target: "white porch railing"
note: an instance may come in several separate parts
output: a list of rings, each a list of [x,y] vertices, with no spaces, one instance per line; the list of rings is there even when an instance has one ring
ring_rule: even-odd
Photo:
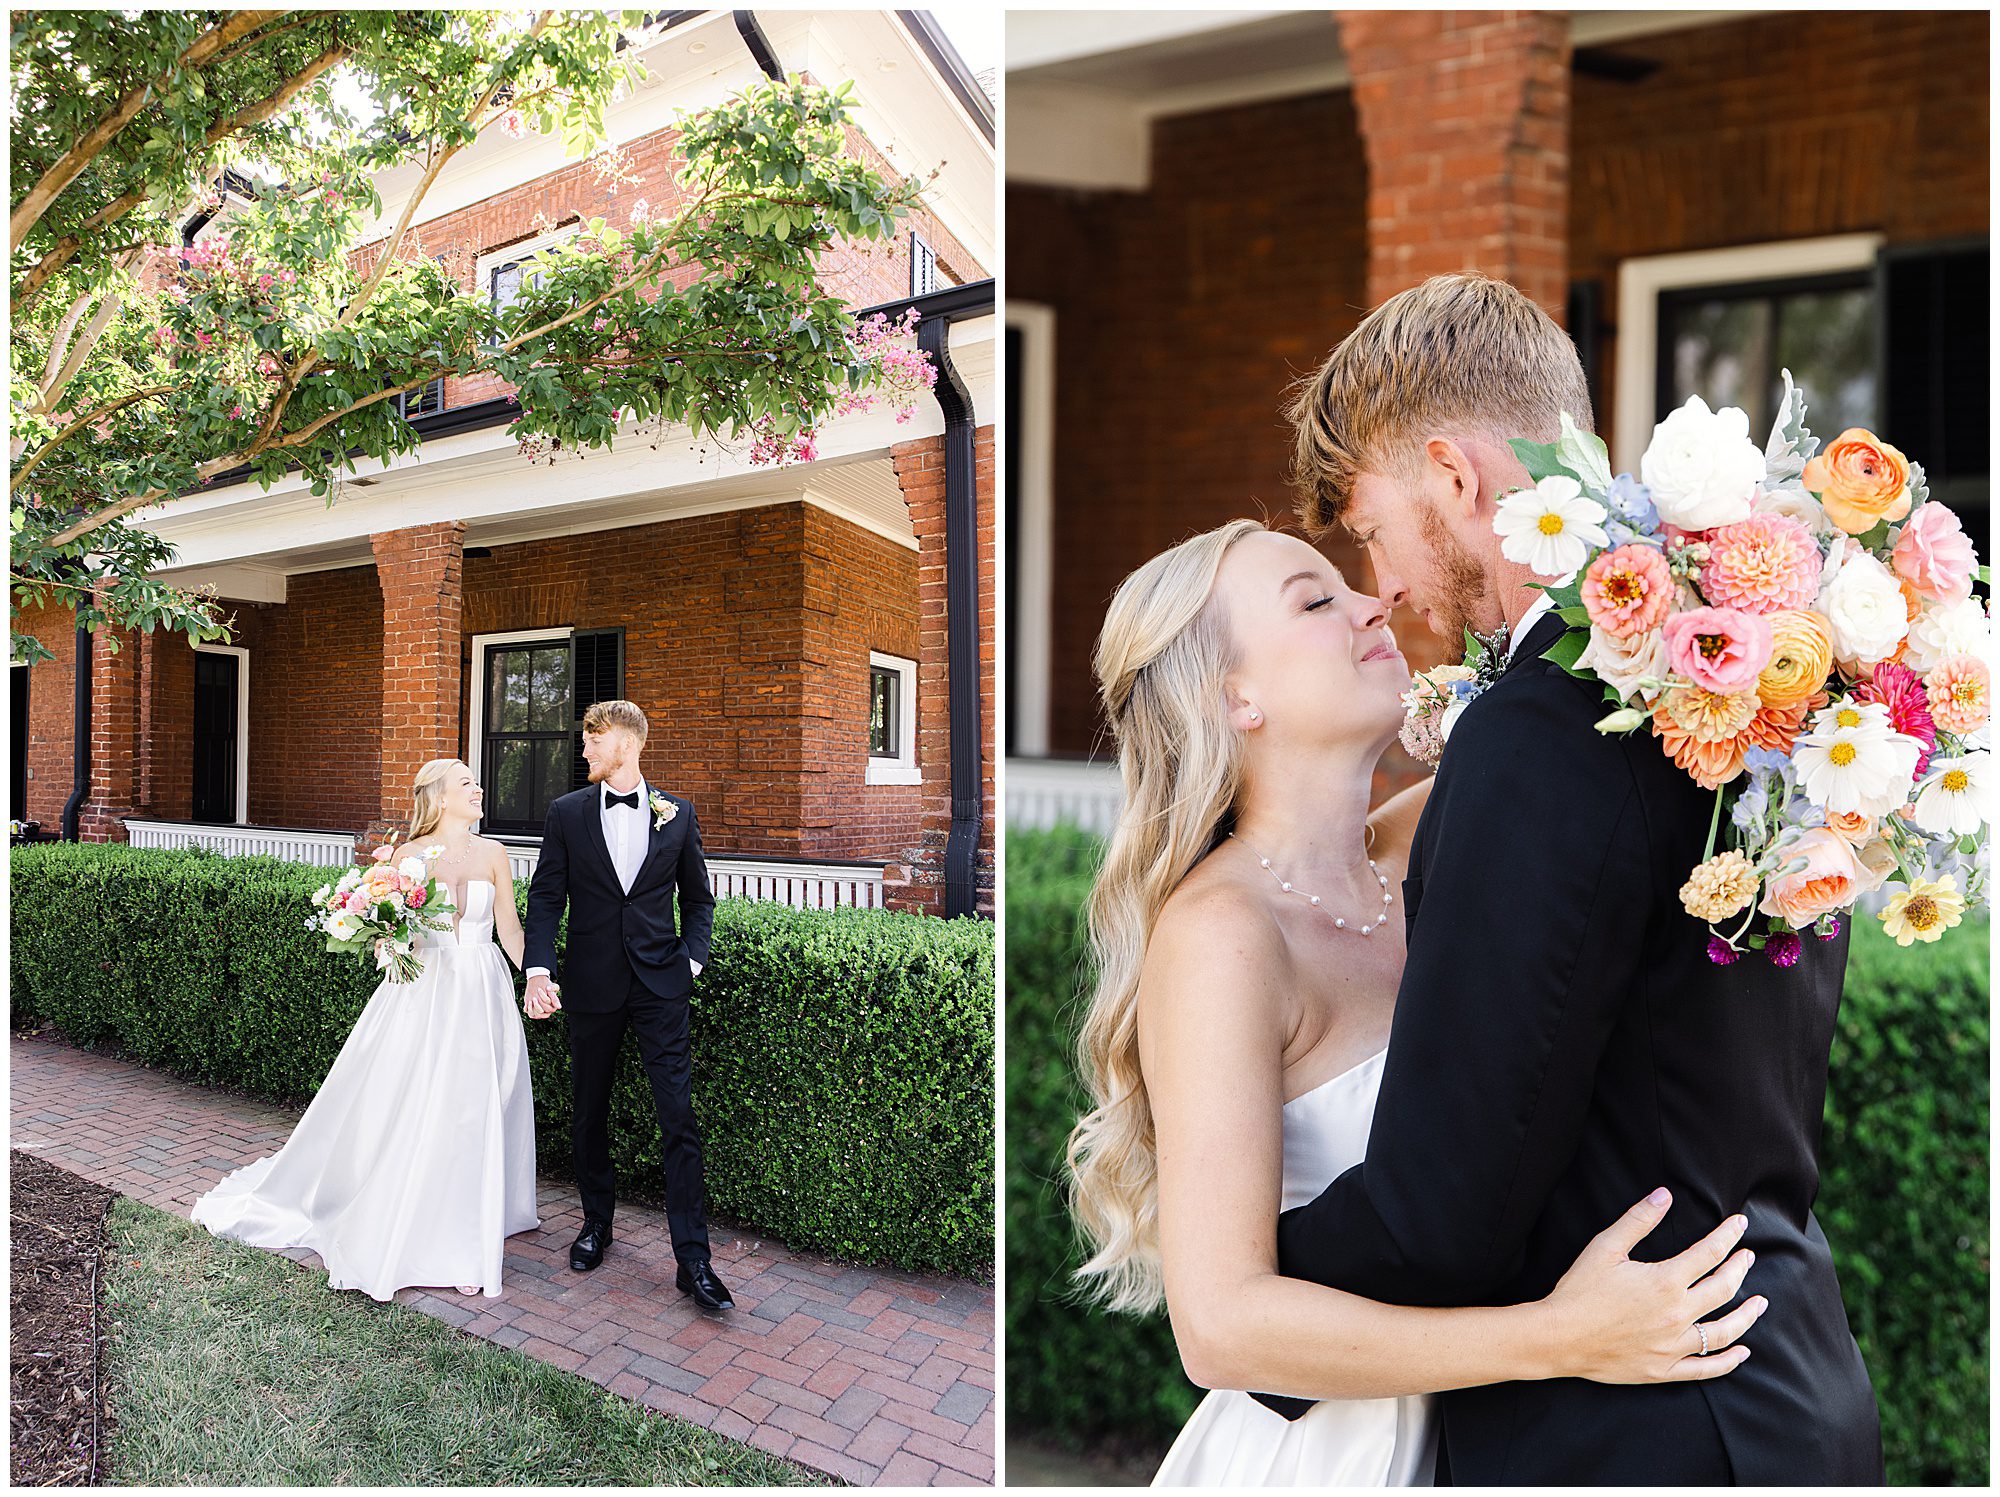
[[[711,857],[706,861],[716,897],[743,897],[784,902],[799,908],[884,907],[884,870],[878,866]],[[233,856],[262,854],[323,867],[346,867],[353,863],[357,837],[340,833],[134,819],[124,821],[131,845],[144,848],[203,848]],[[539,843],[507,843],[510,870],[517,879],[531,879],[539,856]]]
[[[1065,821],[1106,837],[1110,834],[1122,803],[1122,788],[1115,764],[1092,761],[1010,758],[1005,761],[1005,815],[1008,825],[1039,830]]]
[[[127,818],[124,823],[132,847],[165,849],[199,847],[232,856],[264,855],[324,867],[347,867],[354,862],[356,839],[352,834],[234,825],[214,825]]]
[[[879,867],[803,862],[782,862],[709,856],[706,860],[713,892],[718,898],[741,897],[779,901],[801,908],[857,907],[882,909],[884,902],[883,869]],[[539,843],[507,843],[510,868],[517,879],[532,878],[539,856]]]

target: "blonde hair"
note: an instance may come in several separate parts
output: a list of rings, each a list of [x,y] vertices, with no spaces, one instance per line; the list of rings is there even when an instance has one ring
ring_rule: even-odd
[[[414,780],[413,805],[407,840],[413,842],[421,839],[437,828],[441,820],[445,791],[443,783],[445,774],[454,767],[466,767],[460,759],[446,757],[430,760],[420,768]]]
[[[1420,464],[1419,442],[1433,434],[1461,432],[1552,441],[1560,434],[1560,412],[1567,410],[1580,428],[1591,430],[1593,419],[1588,387],[1575,346],[1563,329],[1535,302],[1508,282],[1475,273],[1437,275],[1388,299],[1364,319],[1313,375],[1295,384],[1286,414],[1296,429],[1292,476],[1298,495],[1296,512],[1308,535],[1316,539],[1339,522],[1359,472],[1409,478]]]
[[[1092,1254],[1077,1272],[1093,1296],[1114,1310],[1151,1311],[1164,1301],[1157,1224],[1157,1158],[1152,1116],[1139,1061],[1136,995],[1146,947],[1165,902],[1189,871],[1218,843],[1233,807],[1241,777],[1241,736],[1226,723],[1225,679],[1235,660],[1228,622],[1212,593],[1224,556],[1237,541],[1266,527],[1244,518],[1194,537],[1149,560],[1121,584],[1109,608],[1093,659],[1104,708],[1116,739],[1124,801],[1087,906],[1095,985],[1078,1039],[1080,1072],[1094,1105],[1075,1125],[1066,1148],[1071,1210]]]
[[[624,728],[632,732],[643,746],[648,732],[647,720],[642,710],[632,701],[620,699],[612,699],[598,702],[586,709],[581,723],[585,733],[602,733],[614,727]]]

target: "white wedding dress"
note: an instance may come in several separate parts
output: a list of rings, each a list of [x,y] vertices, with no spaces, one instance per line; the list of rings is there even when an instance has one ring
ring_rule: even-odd
[[[523,1027],[504,953],[494,940],[494,883],[470,881],[456,930],[418,933],[423,972],[409,984],[384,981],[372,995],[308,1109],[281,1150],[232,1173],[196,1203],[191,1218],[217,1234],[269,1249],[306,1247],[323,1259],[333,1289],[358,1289],[383,1302],[404,1286],[478,1286],[489,1298],[500,1295],[504,1239],[538,1226],[534,1111]]]
[[[1154,1486],[1405,1486],[1432,1485],[1436,1450],[1435,1416],[1430,1395],[1317,1402],[1303,1418],[1291,1422],[1241,1391],[1209,1392],[1181,1432],[1154,1479]],[[1304,1205],[1365,1155],[1385,1050],[1284,1105],[1281,1210]]]

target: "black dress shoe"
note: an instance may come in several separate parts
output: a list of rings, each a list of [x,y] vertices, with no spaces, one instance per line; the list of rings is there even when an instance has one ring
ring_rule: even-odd
[[[580,1272],[587,1272],[598,1267],[611,1240],[611,1229],[608,1223],[588,1218],[571,1247],[569,1262],[571,1269]]]
[[[693,1297],[699,1305],[708,1310],[725,1310],[734,1308],[734,1302],[726,1288],[713,1271],[709,1261],[705,1259],[690,1263],[682,1262],[677,1269],[676,1286],[680,1291]]]

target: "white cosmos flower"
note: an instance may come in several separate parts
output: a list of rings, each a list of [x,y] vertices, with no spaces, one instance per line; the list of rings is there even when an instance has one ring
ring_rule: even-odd
[[[348,940],[357,934],[360,928],[360,923],[355,917],[345,911],[339,911],[329,918],[326,925],[327,933],[337,940]]]
[[[1701,397],[1695,394],[1658,424],[1641,461],[1641,475],[1662,520],[1686,530],[1706,530],[1748,518],[1752,511],[1752,498],[1766,475],[1765,456],[1750,436],[1746,412],[1730,406],[1711,411]]]
[[[1945,660],[1956,655],[1984,655],[1988,644],[1989,620],[1978,598],[1970,597],[1955,603],[1927,606],[1914,623],[1909,626],[1909,647],[1904,662],[1920,674],[1927,674]]]
[[[1956,838],[1975,834],[1987,820],[1986,807],[1987,794],[1986,765],[1990,756],[1983,751],[1957,757],[1933,759],[1926,776],[1916,792],[1914,807],[1916,825],[1928,833]]]
[[[1812,731],[1799,737],[1792,756],[1808,800],[1832,813],[1856,813],[1873,819],[1887,815],[1904,805],[1924,744],[1889,727],[1887,708],[1881,704],[1841,702],[1815,713]]]
[[[1561,474],[1542,478],[1533,488],[1515,491],[1500,498],[1493,528],[1503,539],[1503,556],[1516,563],[1526,565],[1541,576],[1560,577],[1581,569],[1591,552],[1609,544],[1604,527],[1606,512],[1602,505],[1586,496],[1577,481]]]

